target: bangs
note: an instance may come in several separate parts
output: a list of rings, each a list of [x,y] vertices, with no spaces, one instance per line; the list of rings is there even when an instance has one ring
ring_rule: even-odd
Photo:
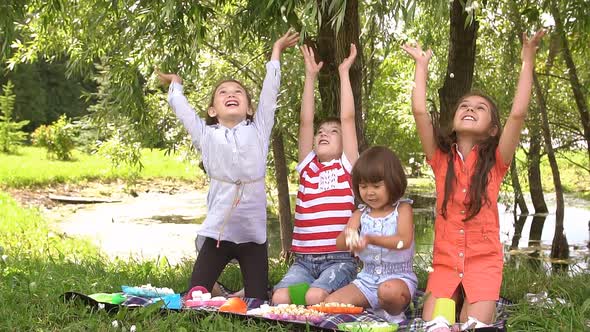
[[[356,165],[358,165],[353,174],[353,178],[357,178],[356,179],[355,183],[376,183],[384,180],[385,176],[384,167],[383,163],[376,162],[372,162],[368,159],[358,159]]]

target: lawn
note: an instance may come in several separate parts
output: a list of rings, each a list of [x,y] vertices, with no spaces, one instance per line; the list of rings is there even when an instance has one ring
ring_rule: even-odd
[[[135,285],[148,284],[170,287],[178,291],[185,290],[193,261],[171,267],[164,258],[157,261],[110,261],[87,241],[69,237],[54,230],[37,209],[23,208],[4,192],[0,192],[0,303],[0,330],[4,331],[113,330],[129,331],[133,324],[138,331],[190,331],[258,331],[262,330],[289,331],[289,327],[253,321],[247,321],[219,316],[201,316],[185,313],[162,315],[148,309],[121,312],[115,315],[100,311],[92,311],[82,306],[63,303],[58,296],[67,291],[76,291],[87,294],[119,291],[121,285]],[[573,274],[562,274],[546,271],[543,264],[534,264],[513,257],[505,268],[502,295],[516,302],[509,321],[510,331],[579,331],[590,330],[590,275],[586,269]],[[40,186],[59,182],[74,183],[92,180],[126,179],[130,172],[124,168],[113,170],[107,160],[76,153],[76,160],[71,162],[48,161],[40,149],[24,148],[19,156],[0,155],[0,183],[9,187]],[[145,151],[144,169],[139,178],[171,178],[189,181],[198,180],[200,172],[195,165],[179,161],[158,151]],[[229,267],[221,278],[224,283],[233,288],[241,287],[237,267]],[[525,301],[525,294],[546,292],[553,302],[545,305],[533,305]],[[271,261],[269,282],[276,283],[285,272],[286,263]],[[427,262],[416,266],[422,288],[425,284],[427,273],[424,268]],[[427,188],[427,183],[419,181],[418,187]],[[119,327],[115,329],[112,325],[116,319]],[[563,299],[563,303],[555,299]]]
[[[19,154],[14,155],[0,154],[0,184],[9,187],[43,186],[58,183],[77,183],[85,181],[109,181],[120,179],[132,181],[137,178],[142,179],[174,179],[184,181],[194,181],[203,178],[204,174],[199,168],[196,162],[191,163],[176,155],[167,155],[161,150],[155,150],[143,149],[142,154],[143,169],[137,174],[134,168],[127,165],[121,165],[117,167],[113,167],[108,159],[95,154],[90,155],[79,151],[74,151],[72,161],[60,161],[48,159],[44,149],[33,147],[24,147],[19,150]]]

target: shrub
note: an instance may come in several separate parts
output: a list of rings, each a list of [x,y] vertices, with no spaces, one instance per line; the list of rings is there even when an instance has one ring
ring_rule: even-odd
[[[26,120],[16,122],[12,120],[15,98],[13,91],[14,86],[10,80],[8,83],[3,86],[3,95],[0,95],[0,149],[2,152],[9,153],[16,151],[17,146],[20,146],[26,137],[26,133],[20,130],[30,122]]]
[[[74,147],[74,143],[75,129],[65,115],[63,115],[56,121],[48,126],[42,125],[35,130],[32,135],[33,141],[33,145],[45,148],[47,149],[47,154],[49,158],[55,158],[59,160],[70,160],[72,156],[72,151]]]

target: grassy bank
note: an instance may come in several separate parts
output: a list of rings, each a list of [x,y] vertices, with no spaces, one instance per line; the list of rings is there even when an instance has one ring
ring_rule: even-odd
[[[110,181],[118,179],[129,180],[138,179],[171,179],[193,181],[203,177],[203,173],[196,163],[192,163],[182,160],[179,156],[171,155],[165,155],[164,151],[146,149],[142,151],[142,162],[144,167],[138,175],[134,168],[124,165],[114,168],[108,159],[95,154],[91,155],[74,150],[72,161],[60,161],[47,159],[44,149],[32,147],[24,147],[19,150],[19,154],[15,155],[0,154],[0,184],[9,187],[43,186],[58,183],[76,183],[86,181]]]
[[[22,208],[5,193],[0,193],[0,304],[0,331],[51,331],[72,330],[76,331],[115,330],[111,324],[115,319],[128,330],[134,324],[138,331],[193,331],[197,325],[200,331],[249,331],[270,330],[281,331],[290,329],[274,325],[221,317],[214,319],[187,314],[161,315],[148,310],[122,312],[115,316],[100,310],[93,312],[82,306],[63,303],[58,296],[67,291],[78,291],[86,294],[120,291],[120,285],[139,285],[148,283],[165,286],[180,291],[186,288],[192,262],[172,267],[164,260],[148,262],[122,261],[110,262],[87,242],[54,233],[36,210]],[[232,268],[223,276],[223,281],[234,288],[239,286],[237,270]],[[280,267],[272,270],[282,271]]]
[[[192,262],[173,267],[169,266],[165,260],[147,262],[121,261],[110,262],[93,247],[86,242],[54,233],[36,210],[21,208],[6,193],[0,193],[0,243],[2,255],[0,262],[0,300],[4,305],[0,306],[0,330],[36,330],[43,331],[66,330],[114,330],[111,324],[115,319],[128,330],[134,324],[138,331],[159,331],[166,330],[185,331],[197,329],[201,331],[242,330],[258,331],[263,330],[284,331],[290,328],[260,322],[236,320],[223,317],[213,318],[184,313],[167,315],[159,315],[149,310],[123,311],[116,315],[98,311],[93,312],[82,306],[65,304],[60,301],[59,295],[67,291],[77,291],[88,294],[119,291],[121,285],[139,285],[148,283],[170,287],[176,290],[185,289]],[[506,265],[502,295],[517,301],[509,322],[511,331],[582,331],[588,328],[590,313],[590,275],[586,273],[571,277],[564,275],[552,275],[534,268]],[[562,298],[566,302],[547,307],[527,304],[523,299],[526,293],[538,293],[546,290],[551,298]],[[239,287],[239,277],[237,269],[232,267],[222,277],[223,282],[233,287]],[[271,282],[277,282],[284,272],[285,265],[273,263],[271,267]],[[418,271],[422,287],[425,281],[426,271]]]

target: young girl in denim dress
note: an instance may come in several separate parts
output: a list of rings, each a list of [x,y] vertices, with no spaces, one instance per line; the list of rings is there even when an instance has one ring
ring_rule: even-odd
[[[362,153],[352,171],[352,179],[355,196],[362,201],[361,208],[354,212],[345,229],[337,239],[337,247],[355,252],[363,263],[363,268],[354,281],[330,295],[325,302],[341,302],[374,309],[376,313],[390,321],[400,321],[404,318],[403,311],[411,301],[417,286],[417,278],[413,270],[414,243],[413,214],[410,200],[402,199],[407,185],[407,180],[400,161],[390,149],[378,146],[369,149]]]

